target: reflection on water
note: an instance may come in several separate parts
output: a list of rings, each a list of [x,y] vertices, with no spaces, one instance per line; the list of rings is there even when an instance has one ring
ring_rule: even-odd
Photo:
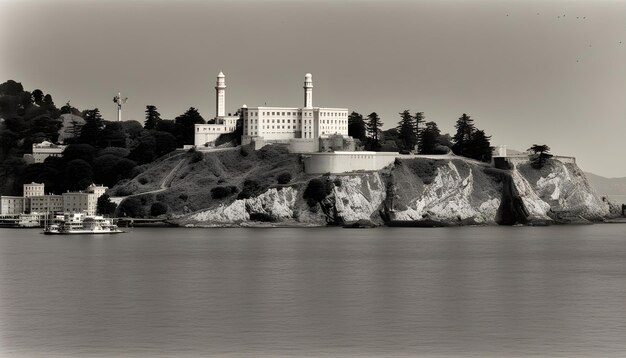
[[[428,229],[394,228],[351,230],[335,228],[289,229],[134,229],[131,234],[106,237],[46,237],[32,230],[0,230],[0,335],[3,355],[80,356],[199,356],[203,355],[250,356],[623,356],[626,352],[626,225],[607,225],[528,228],[489,227]]]

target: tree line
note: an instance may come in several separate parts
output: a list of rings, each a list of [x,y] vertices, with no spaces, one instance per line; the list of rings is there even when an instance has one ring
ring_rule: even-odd
[[[25,91],[21,83],[10,80],[0,84],[0,193],[19,195],[23,184],[33,181],[45,183],[47,192],[60,193],[69,190],[83,190],[93,182],[111,187],[120,181],[137,175],[142,169],[141,165],[152,162],[159,157],[194,141],[194,124],[206,123],[194,106],[172,120],[163,119],[154,105],[146,106],[144,125],[135,121],[108,121],[103,118],[98,108],[79,110],[68,103],[59,109],[50,95],[37,88],[33,92]],[[63,143],[68,145],[62,158],[49,157],[42,163],[28,164],[22,156],[32,152],[32,145],[46,140],[57,144],[62,131],[69,134]]]
[[[437,154],[453,153],[462,156],[486,162],[490,162],[493,148],[490,143],[491,136],[486,135],[484,131],[477,128],[468,114],[463,113],[455,123],[456,132],[453,136],[442,134],[436,122],[432,121],[426,122],[424,112],[416,112],[412,114],[410,110],[405,110],[399,113],[400,118],[396,127],[383,131],[382,129],[383,123],[378,114],[374,112],[365,117],[361,113],[353,112],[348,117],[348,134],[359,141],[366,150],[377,151],[398,151],[402,153]]]

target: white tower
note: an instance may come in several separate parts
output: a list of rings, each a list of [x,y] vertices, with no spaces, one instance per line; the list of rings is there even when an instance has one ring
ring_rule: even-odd
[[[312,75],[308,72],[305,76],[305,80],[304,87],[305,91],[304,98],[304,108],[313,108],[312,99],[312,88],[313,90]]]
[[[217,80],[215,88],[216,90],[216,117],[225,117],[225,91],[226,87],[225,80],[225,75],[221,72],[217,75]]]

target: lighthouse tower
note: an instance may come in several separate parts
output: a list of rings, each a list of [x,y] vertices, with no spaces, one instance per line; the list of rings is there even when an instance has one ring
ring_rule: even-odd
[[[305,90],[304,97],[304,108],[313,108],[312,97],[313,84],[312,81],[312,76],[309,72],[305,75],[304,90]]]
[[[216,90],[216,117],[225,117],[225,91],[226,87],[225,80],[225,76],[222,71],[218,74],[215,88]]]

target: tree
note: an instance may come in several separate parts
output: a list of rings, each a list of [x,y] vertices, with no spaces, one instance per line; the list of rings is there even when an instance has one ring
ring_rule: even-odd
[[[471,158],[485,162],[491,162],[492,153],[493,149],[490,144],[490,140],[491,136],[487,136],[483,130],[476,130],[473,135],[469,145],[467,156]]]
[[[423,130],[422,125],[425,121],[425,117],[423,112],[416,112],[414,116],[413,116],[416,129],[416,134],[417,138],[416,143],[418,146],[418,152],[419,150],[419,138],[421,137],[422,133]]]
[[[103,194],[98,198],[97,203],[97,213],[101,215],[110,215],[114,214],[117,207],[117,206],[118,205],[111,201],[109,195],[105,194]]]
[[[35,104],[40,105],[43,103],[44,94],[43,93],[40,89],[35,89],[32,93],[32,97]]]
[[[362,115],[358,113],[353,111],[348,118],[348,135],[363,142],[366,140],[366,125]]]
[[[100,133],[100,137],[98,143],[100,147],[104,148],[112,146],[119,147],[126,147],[126,135],[124,131],[123,127],[120,122],[109,122],[105,122],[103,130]]]
[[[16,96],[20,94],[20,93],[24,91],[22,84],[13,80],[8,80],[0,85],[0,95],[7,95]]]
[[[155,217],[161,215],[166,214],[168,209],[167,205],[161,202],[157,201],[152,204],[150,210],[151,216]]]
[[[438,154],[438,147],[440,144],[439,139],[441,135],[438,127],[436,123],[431,121],[426,123],[424,128],[419,139],[419,154]]]
[[[157,131],[154,133],[155,143],[155,147],[156,155],[161,156],[170,152],[177,148],[177,142],[175,137],[171,134],[167,132],[161,131]]]
[[[85,161],[81,159],[75,159],[68,162],[65,168],[63,176],[63,181],[65,185],[65,189],[74,190],[83,190],[93,183],[93,171],[91,165]]]
[[[80,142],[96,146],[100,138],[100,134],[104,127],[104,122],[98,108],[93,109],[85,111],[84,115],[85,123],[82,127],[81,130]]]
[[[145,114],[146,112],[146,119],[144,123],[144,128],[150,130],[156,129],[158,123],[161,119],[160,114],[157,110],[156,106],[152,105],[148,105],[147,104]]]
[[[418,141],[417,130],[417,126],[413,116],[412,117],[409,110],[405,110],[400,113],[401,119],[399,123],[397,128],[398,132],[398,137],[400,141],[401,148],[408,151],[413,150]]]
[[[369,136],[370,140],[370,150],[374,150],[376,151],[380,149],[380,141],[379,136],[382,125],[383,124],[379,116],[374,111],[369,116],[366,124],[367,132]]]
[[[205,122],[202,117],[194,107],[190,107],[185,113],[175,118],[175,123],[182,125],[182,140],[184,144],[194,144],[194,124],[204,124]]]
[[[455,154],[465,156],[467,155],[469,142],[471,141],[475,128],[472,120],[467,114],[463,113],[461,117],[457,121],[455,127],[457,131],[453,138],[454,144],[452,149]]]
[[[538,169],[542,168],[545,164],[546,160],[552,157],[553,155],[549,153],[550,149],[548,145],[543,144],[543,145],[534,144],[527,150],[533,152],[530,158],[532,168]]]
[[[44,105],[50,106],[54,106],[54,103],[51,95],[50,94],[46,94],[44,97],[43,102]]]

